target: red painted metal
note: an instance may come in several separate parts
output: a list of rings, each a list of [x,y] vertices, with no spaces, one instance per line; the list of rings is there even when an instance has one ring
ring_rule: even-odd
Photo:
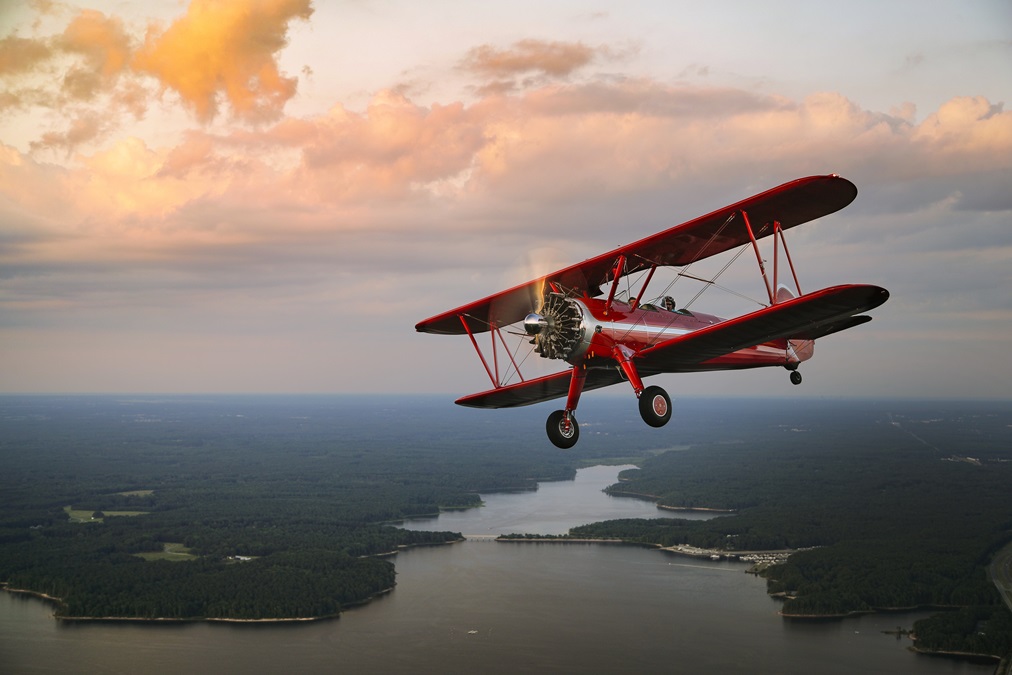
[[[861,314],[886,302],[889,291],[872,285],[835,286],[803,295],[783,230],[842,209],[856,197],[856,188],[843,178],[833,175],[800,179],[607,253],[417,323],[417,331],[441,334],[467,334],[494,388],[457,399],[459,405],[487,408],[520,406],[565,397],[564,422],[570,425],[583,392],[627,380],[638,398],[644,390],[643,378],[662,373],[691,372],[777,366],[793,370],[814,354],[814,339],[869,322],[871,317]],[[658,266],[680,267],[730,249],[751,244],[769,300],[769,306],[729,320],[703,313],[659,308],[641,302]],[[533,310],[545,315],[523,328],[537,334],[537,351],[543,358],[564,359],[572,368],[526,381],[500,328],[517,324]],[[642,271],[648,271],[634,299],[616,300],[620,278]],[[780,250],[782,246],[798,295],[780,287]],[[757,240],[773,235],[772,285]],[[474,333],[491,331],[492,369],[478,344]],[[513,378],[508,365],[500,372],[497,340],[503,347],[520,382],[504,385],[504,378]],[[646,422],[655,425],[648,409],[640,408]],[[711,285],[715,281],[678,273]],[[546,289],[563,297],[548,297]],[[800,382],[795,372],[791,382]]]
[[[498,327],[495,327],[494,334],[498,335],[499,339],[503,346],[505,351],[511,362],[514,370],[519,378],[521,382],[525,381],[523,376],[515,360],[512,352],[502,336]]]
[[[616,384],[626,379],[613,356],[614,336],[627,332],[618,328],[620,324],[637,324],[640,331],[621,342],[631,349],[637,345],[648,345],[637,350],[631,359],[640,378],[663,373],[681,373],[795,365],[812,357],[815,338],[866,322],[870,317],[858,315],[882,304],[888,297],[888,292],[876,286],[848,285],[819,290],[740,317],[725,320],[699,313],[690,316],[658,310],[621,311],[621,303],[616,303],[600,333],[595,334],[579,365],[586,368],[583,392]],[[522,406],[567,396],[572,380],[571,369],[463,397],[456,400],[459,405],[482,408],[498,408]],[[603,320],[603,300],[596,299],[586,303],[589,314],[597,320]],[[785,334],[798,338],[765,340],[754,335]],[[663,319],[673,314],[678,317],[672,324]]]
[[[798,294],[803,295],[794,265],[788,248],[783,230],[777,221],[776,228],[779,233],[779,237],[783,245],[785,255],[787,259],[795,284]]]
[[[645,280],[642,285],[638,294],[631,304],[632,309],[636,309],[640,304],[646,290],[657,268],[657,265],[651,267]]]
[[[607,314],[610,309],[620,280],[622,276],[622,272],[625,267],[625,263],[626,259],[624,255],[619,255],[612,273],[613,279],[606,303],[605,304],[605,314]]]
[[[773,283],[774,295],[779,289],[778,282],[779,261],[778,246],[778,241],[779,223],[775,220],[773,224],[774,229],[773,240],[773,256],[774,262]],[[776,296],[774,296],[774,302],[776,302]]]
[[[583,364],[578,364],[573,366],[567,397],[565,408],[567,412],[575,411],[582,393],[586,379],[586,370]]]
[[[490,370],[483,354],[480,349],[474,336],[467,322],[464,314],[460,314],[459,317],[461,323],[462,323],[466,333],[469,337],[475,350],[485,369],[492,383],[493,387],[499,388],[500,384]]]
[[[496,335],[499,329],[493,323],[489,332],[491,340],[491,347],[495,377],[495,381],[497,384],[501,384],[502,380],[500,376],[498,360],[498,351],[496,347]]]
[[[768,277],[765,269],[765,265],[758,247],[758,243],[746,211],[742,210],[741,213],[754,251],[756,256],[758,265],[768,294],[769,300],[771,305],[775,303],[775,298],[774,291],[771,289]]]
[[[635,366],[626,352],[631,350],[623,344],[614,344],[612,348],[612,355],[630,383],[636,396],[639,397],[645,388]]]
[[[625,275],[629,275],[656,266],[680,267],[735,248],[750,241],[745,228],[729,222],[729,217],[745,209],[758,224],[778,220],[785,230],[838,211],[853,201],[858,189],[849,181],[836,174],[801,178],[603,254],[416,323],[416,331],[438,334],[463,334],[457,316],[464,313],[477,323],[470,329],[476,332],[486,331],[493,320],[502,326],[521,321],[530,310],[530,297],[547,286],[556,290],[577,289],[590,297],[601,295],[601,286],[611,280],[610,274],[618,254],[626,257]],[[771,229],[757,234],[760,239],[773,233]]]

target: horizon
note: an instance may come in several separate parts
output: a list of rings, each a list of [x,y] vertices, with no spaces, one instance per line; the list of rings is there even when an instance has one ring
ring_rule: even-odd
[[[174,392],[170,391],[100,392],[22,392],[0,391],[0,398],[37,397],[104,397],[109,398],[132,397],[247,398],[340,398],[375,399],[429,398],[443,400],[455,410],[478,412],[476,408],[454,405],[455,394],[444,392],[352,392],[348,391],[320,392]],[[862,395],[747,394],[719,393],[691,394],[678,393],[672,395],[672,402],[706,400],[778,401],[806,402],[861,401],[902,402],[1003,403],[1012,403],[1012,398],[952,398],[921,396],[890,396],[870,394]],[[593,405],[594,401],[629,402],[629,410],[635,412],[635,398],[630,391],[626,396],[620,393],[593,393],[581,400],[581,405]],[[488,409],[483,414],[507,414],[511,411],[557,405],[558,401],[545,401],[528,405],[497,409]]]

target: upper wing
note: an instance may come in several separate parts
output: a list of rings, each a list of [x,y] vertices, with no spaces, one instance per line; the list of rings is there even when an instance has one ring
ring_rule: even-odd
[[[748,347],[783,338],[804,338],[811,339],[863,323],[871,318],[854,316],[879,306],[890,297],[885,289],[870,285],[845,285],[828,288],[796,298],[668,340],[636,354],[637,366],[649,372],[664,372],[699,363]]]
[[[544,285],[551,282],[596,296],[604,285],[611,281],[617,257],[626,256],[626,265],[622,273],[629,274],[654,266],[682,266],[736,247],[748,242],[749,236],[739,212],[746,211],[757,239],[773,234],[772,221],[778,221],[784,230],[835,212],[847,206],[857,195],[856,186],[836,174],[798,179],[669,229],[532,281],[432,317],[416,324],[416,331],[443,334],[462,334],[466,332],[460,317],[466,317],[471,333],[490,330],[491,325],[503,326],[518,322],[539,306]]]

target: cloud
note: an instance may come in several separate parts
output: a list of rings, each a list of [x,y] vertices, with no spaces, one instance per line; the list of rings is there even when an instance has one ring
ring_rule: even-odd
[[[83,10],[70,23],[55,44],[65,52],[82,56],[83,63],[70,69],[64,76],[62,89],[64,93],[72,98],[87,100],[93,98],[97,93],[109,89],[114,80],[126,69],[131,58],[132,45],[121,20],[115,17],[108,17],[94,10]]]
[[[6,326],[39,328],[63,323],[128,331],[132,321],[150,325],[221,326],[238,335],[299,325],[346,336],[335,317],[368,313],[370,330],[397,336],[422,317],[500,289],[531,249],[550,248],[558,264],[572,263],[802,175],[839,171],[862,190],[855,205],[811,228],[792,230],[789,237],[805,290],[830,283],[877,282],[895,292],[888,309],[873,325],[901,336],[930,325],[952,333],[955,319],[972,340],[1010,329],[1006,310],[1012,245],[1008,238],[1008,182],[1012,167],[1012,114],[985,98],[952,98],[915,125],[909,117],[867,110],[835,91],[795,99],[730,88],[671,85],[647,79],[593,78],[583,82],[545,84],[514,95],[492,94],[467,103],[424,104],[392,91],[379,91],[361,111],[337,105],[323,114],[283,118],[271,125],[192,130],[165,143],[127,135],[99,150],[77,152],[62,167],[9,147],[0,147],[0,219],[6,226],[0,242],[0,316]]]
[[[528,39],[513,43],[509,48],[499,48],[486,44],[471,48],[458,65],[461,69],[483,78],[483,83],[476,88],[480,95],[499,94],[522,89],[540,86],[550,81],[565,80],[575,73],[597,61],[613,60],[621,57],[622,53],[608,46],[591,47],[580,42],[568,42]]]
[[[556,77],[564,77],[576,70],[591,63],[595,56],[596,50],[584,44],[529,39],[516,42],[508,49],[499,49],[487,44],[472,48],[462,61],[462,67],[482,75],[498,78],[507,77],[529,72],[537,72]]]
[[[440,277],[471,279],[446,305],[498,289],[508,270],[532,248],[552,247],[571,263],[801,175],[837,171],[857,182],[862,195],[829,229],[820,228],[816,248],[837,253],[809,256],[828,277],[846,261],[852,273],[838,272],[833,281],[853,281],[858,259],[874,280],[895,275],[912,294],[932,287],[910,256],[944,252],[964,264],[979,250],[993,249],[991,261],[963,274],[980,287],[991,287],[1007,237],[1000,236],[1011,207],[1006,191],[1012,153],[1012,115],[985,101],[953,99],[919,125],[862,109],[838,94],[822,94],[797,101],[720,88],[675,87],[642,81],[542,87],[518,97],[493,96],[470,104],[420,105],[401,95],[383,91],[361,113],[337,106],[326,114],[220,134],[193,130],[175,144],[159,147],[129,136],[101,151],[77,155],[69,168],[38,162],[12,148],[3,148],[0,177],[5,199],[0,218],[23,224],[0,251],[9,303],[26,290],[11,278],[47,278],[54,297],[76,296],[94,287],[91,280],[123,274],[125,295],[142,288],[201,286],[207,289],[322,284],[336,273],[407,279],[433,286]],[[888,267],[867,251],[896,250]],[[982,294],[967,307],[994,301]],[[891,265],[910,265],[905,275]]]
[[[44,41],[19,37],[14,34],[0,40],[0,77],[9,77],[33,71],[37,67],[51,58],[53,53],[51,46]]]
[[[313,11],[308,0],[259,0],[255,2],[223,3],[210,0],[192,0],[185,15],[163,32],[151,31],[135,57],[134,66],[138,71],[154,75],[163,85],[175,91],[183,101],[194,109],[199,119],[209,122],[218,112],[219,98],[224,98],[235,116],[245,120],[261,122],[278,118],[286,102],[295,94],[297,79],[284,76],[277,67],[276,54],[287,45],[288,23],[294,19],[308,20]]]
[[[861,199],[847,212],[868,217],[896,211],[915,213],[933,203],[949,211],[1006,211],[1011,207],[1005,187],[1012,164],[1012,114],[982,98],[953,98],[918,125],[892,115],[867,111],[837,93],[816,94],[799,101],[731,89],[669,86],[647,80],[545,86],[518,96],[493,96],[470,103],[420,105],[400,94],[380,91],[361,113],[337,106],[321,116],[285,119],[270,127],[217,134],[193,131],[172,146],[152,147],[139,138],[123,138],[107,150],[77,157],[77,167],[59,172],[76,186],[55,204],[71,200],[91,222],[150,231],[201,231],[206,238],[250,230],[222,215],[228,208],[279,209],[294,214],[284,228],[257,227],[256,237],[271,237],[273,232],[328,231],[367,228],[404,229],[419,221],[438,223],[439,231],[487,231],[507,222],[515,232],[541,229],[544,212],[582,214],[584,205],[610,202],[650,228],[765,188],[799,175],[837,171],[853,179],[873,200]],[[43,181],[47,164],[24,173],[31,160],[10,149],[6,172],[18,182]],[[211,201],[218,203],[216,224],[204,223],[189,207]],[[609,225],[602,213],[582,226],[605,233]],[[93,133],[101,119],[82,120],[81,138]],[[24,184],[18,195],[37,194],[36,186]],[[78,140],[42,138],[54,146]]]
[[[277,55],[287,44],[288,25],[294,20],[308,20],[313,11],[309,0],[258,0],[253,2],[223,3],[212,0],[192,0],[185,15],[163,28],[151,24],[142,40],[120,18],[85,8],[73,16],[59,35],[27,37],[11,35],[0,40],[0,79],[7,85],[0,99],[0,110],[37,109],[58,112],[58,118],[67,121],[61,129],[41,129],[30,142],[30,148],[73,151],[91,141],[105,138],[120,125],[122,113],[141,119],[158,92],[173,91],[201,122],[210,122],[225,108],[238,120],[255,124],[276,120],[296,91],[298,80],[279,71]]]

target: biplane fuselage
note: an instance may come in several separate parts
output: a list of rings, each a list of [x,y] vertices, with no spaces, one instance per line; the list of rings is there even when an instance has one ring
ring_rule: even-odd
[[[494,388],[456,399],[458,405],[486,408],[516,407],[565,397],[565,407],[549,415],[546,427],[550,441],[565,449],[575,444],[580,432],[574,415],[582,392],[626,381],[632,387],[645,423],[661,427],[671,418],[670,398],[661,387],[643,385],[643,378],[663,373],[727,370],[773,366],[787,368],[792,384],[801,384],[800,364],[813,356],[815,339],[870,322],[865,312],[884,303],[890,294],[883,288],[865,284],[840,285],[802,294],[783,231],[847,207],[857,194],[855,185],[836,175],[801,178],[561,270],[426,319],[415,325],[418,332],[468,336]],[[647,288],[658,268],[685,268],[697,261],[739,247],[741,252],[752,246],[769,302],[757,311],[729,319],[676,308],[668,296],[645,301]],[[508,348],[503,332],[521,337],[539,357],[568,363],[569,369],[529,380],[522,377],[516,353]],[[616,298],[620,280],[645,274],[636,297]],[[757,240],[773,237],[773,275],[769,275]],[[798,295],[779,283],[781,246]],[[491,334],[491,359],[487,359],[475,336],[487,332]],[[505,350],[508,361],[500,358],[499,349]],[[712,285],[716,281],[691,277]]]
[[[670,310],[652,305],[636,306],[630,302],[614,301],[609,309],[603,299],[585,298],[574,301],[583,311],[579,348],[565,360],[573,365],[603,357],[606,368],[613,359],[613,346],[619,344],[635,353],[663,342],[726,321],[718,316],[686,310]],[[814,350],[814,341],[798,341],[782,339],[746,347],[696,364],[685,364],[668,372],[691,372],[739,369],[770,366],[790,367],[810,358]],[[587,363],[587,367],[593,367],[595,363]]]

